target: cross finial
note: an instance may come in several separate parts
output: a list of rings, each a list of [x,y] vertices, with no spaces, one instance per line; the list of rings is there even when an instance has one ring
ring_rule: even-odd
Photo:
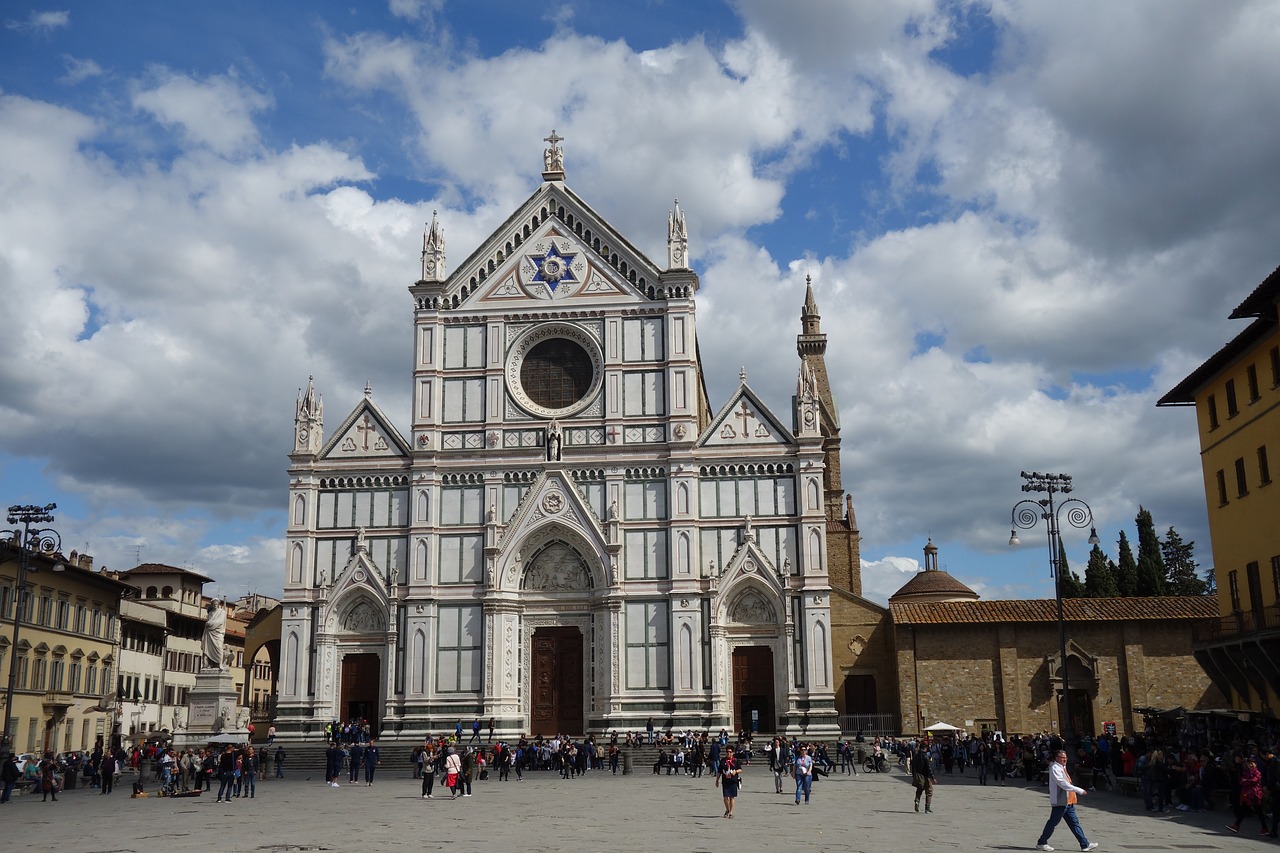
[[[544,150],[544,169],[543,174],[544,180],[564,180],[564,158],[563,151],[557,144],[564,139],[553,130],[549,137],[544,137],[544,141],[548,142],[550,146]]]
[[[744,365],[740,369],[739,377],[741,383],[745,384],[747,380],[747,373]]]
[[[372,391],[371,382],[367,381],[364,391],[364,395],[367,399],[371,397]]]

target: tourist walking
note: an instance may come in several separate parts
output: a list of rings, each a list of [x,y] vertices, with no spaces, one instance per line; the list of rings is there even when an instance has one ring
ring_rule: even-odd
[[[930,756],[927,750],[919,746],[913,753],[910,763],[913,784],[915,788],[914,808],[916,812],[920,812],[921,797],[924,796],[925,804],[925,814],[932,813],[932,803],[933,791],[936,780]]]
[[[432,746],[425,744],[421,755],[422,761],[422,799],[433,799],[433,790],[437,768],[437,757]]]
[[[802,793],[805,804],[809,804],[813,774],[813,759],[808,754],[807,747],[801,746],[794,762],[794,776],[796,783],[795,805],[800,805]],[[731,749],[726,755],[726,763],[733,757],[734,753]]]
[[[1261,773],[1254,759],[1250,756],[1241,764],[1239,772],[1239,792],[1235,806],[1235,822],[1226,826],[1230,831],[1239,833],[1242,819],[1247,815],[1256,815],[1261,820],[1261,835],[1269,834],[1263,806],[1264,799]]]
[[[17,766],[18,754],[11,754],[0,768],[0,780],[3,784],[3,791],[0,795],[0,804],[10,803],[12,791],[21,774]]]
[[[274,757],[275,778],[284,779],[284,766],[286,755],[284,748],[281,746],[276,749]]]
[[[368,746],[364,749],[364,769],[366,786],[372,786],[376,767],[381,764],[380,755],[380,748],[376,745],[376,741],[371,739]]]
[[[54,802],[58,801],[56,795],[60,787],[57,771],[57,764],[51,752],[46,752],[45,757],[41,762],[39,770],[40,786],[43,795],[42,802],[46,802],[51,795]]]
[[[723,770],[720,777],[720,782],[725,809],[724,818],[733,818],[734,807],[739,790],[742,772],[732,754],[726,756]]]
[[[451,799],[458,799],[461,784],[462,762],[454,747],[450,747],[445,761],[446,784],[452,791]]]
[[[218,776],[220,785],[216,802],[229,802],[233,789],[235,765],[235,757],[232,746],[227,745],[218,760]]]
[[[1098,843],[1088,841],[1075,812],[1076,799],[1087,794],[1085,789],[1073,785],[1066,769],[1067,757],[1065,750],[1058,750],[1049,769],[1049,792],[1051,812],[1037,843],[1037,849],[1043,851],[1054,851],[1048,842],[1059,822],[1065,819],[1066,823],[1078,842],[1082,851],[1090,851],[1098,847]]]

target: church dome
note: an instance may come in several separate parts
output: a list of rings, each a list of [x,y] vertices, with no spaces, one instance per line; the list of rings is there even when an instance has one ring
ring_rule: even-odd
[[[925,554],[924,568],[913,577],[888,599],[892,603],[964,601],[978,600],[980,596],[962,582],[937,567],[937,548],[930,539],[924,550]]]

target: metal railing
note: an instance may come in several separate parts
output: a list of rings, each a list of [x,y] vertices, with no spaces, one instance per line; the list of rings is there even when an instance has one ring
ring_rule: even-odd
[[[842,733],[852,736],[861,731],[864,737],[885,736],[895,736],[898,732],[896,715],[892,713],[863,713],[859,714],[839,715],[838,720]]]
[[[1192,637],[1193,643],[1203,644],[1233,638],[1242,637],[1259,632],[1280,631],[1280,602],[1257,610],[1240,611],[1192,625]]]

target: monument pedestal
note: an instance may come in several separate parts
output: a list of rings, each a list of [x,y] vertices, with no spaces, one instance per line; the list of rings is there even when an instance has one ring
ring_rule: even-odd
[[[188,696],[186,725],[173,733],[173,744],[180,749],[206,746],[214,737],[230,739],[239,736],[246,742],[250,739],[247,729],[237,725],[239,718],[238,698],[231,672],[227,670],[206,669],[196,674],[196,684]]]

